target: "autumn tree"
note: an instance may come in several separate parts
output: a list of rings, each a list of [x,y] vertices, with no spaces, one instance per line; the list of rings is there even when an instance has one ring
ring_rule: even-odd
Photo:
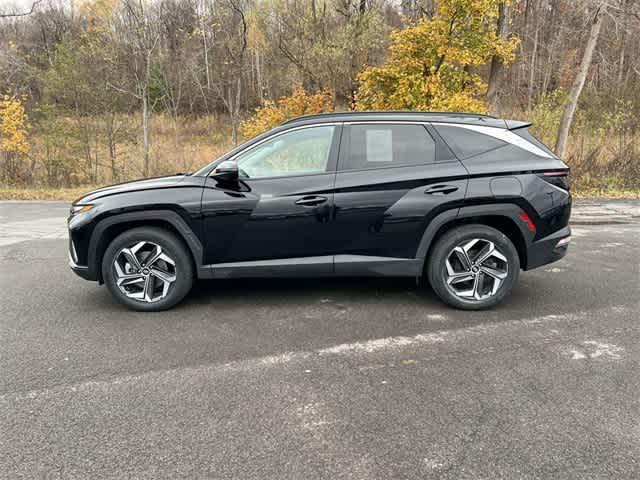
[[[16,171],[16,161],[19,156],[28,154],[30,147],[27,137],[28,129],[28,120],[23,103],[24,99],[18,97],[5,95],[0,101],[0,149],[3,159],[3,171],[6,182],[11,183],[15,180],[14,175]]]
[[[475,69],[496,58],[503,63],[512,62],[518,39],[501,36],[496,25],[502,0],[440,0],[434,17],[420,19],[417,23],[393,34],[386,63],[382,66],[366,68],[358,77],[359,88],[356,94],[356,108],[361,110],[370,109],[393,109],[485,112],[488,108],[485,99],[487,85]]]
[[[253,137],[278,125],[287,119],[302,115],[334,111],[335,94],[329,89],[325,89],[309,95],[301,85],[296,87],[291,95],[287,97],[281,97],[277,102],[267,101],[263,106],[258,108],[253,116],[241,124],[241,132],[245,138]]]

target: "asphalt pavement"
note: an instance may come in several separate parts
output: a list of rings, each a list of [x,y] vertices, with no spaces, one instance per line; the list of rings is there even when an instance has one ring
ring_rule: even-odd
[[[199,282],[181,306],[163,313],[132,313],[113,301],[105,287],[77,278],[67,267],[65,220],[67,202],[0,202],[0,478],[78,478],[357,479],[640,478],[640,202],[581,201],[574,210],[573,241],[566,259],[523,274],[510,297],[496,309],[482,312],[461,312],[442,305],[430,290],[404,279],[243,280]]]

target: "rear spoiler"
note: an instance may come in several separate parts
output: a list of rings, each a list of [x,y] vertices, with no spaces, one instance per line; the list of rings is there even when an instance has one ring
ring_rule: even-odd
[[[504,120],[507,129],[510,130],[515,130],[529,127],[533,124],[531,122],[516,120]]]

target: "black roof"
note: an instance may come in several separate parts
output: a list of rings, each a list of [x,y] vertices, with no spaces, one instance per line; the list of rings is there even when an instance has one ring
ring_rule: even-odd
[[[423,112],[401,111],[363,111],[361,112],[349,111],[347,112],[335,112],[306,115],[293,118],[282,123],[281,125],[320,123],[335,121],[347,122],[356,121],[411,121],[456,123],[504,128],[508,127],[505,120],[488,115],[473,113],[443,112]]]

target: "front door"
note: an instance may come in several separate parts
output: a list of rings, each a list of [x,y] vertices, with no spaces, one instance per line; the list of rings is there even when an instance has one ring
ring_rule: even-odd
[[[233,264],[233,268],[243,267],[237,263],[249,262],[246,266],[264,267],[265,271],[289,264],[306,266],[319,273],[330,273],[332,269],[331,252],[327,251],[327,225],[330,220],[333,203],[332,189],[335,179],[335,169],[340,129],[338,125],[319,125],[293,129],[269,138],[236,156],[240,175],[238,189],[229,189],[220,185],[212,178],[208,178],[204,190],[202,206],[207,240],[206,261],[211,264]]]

